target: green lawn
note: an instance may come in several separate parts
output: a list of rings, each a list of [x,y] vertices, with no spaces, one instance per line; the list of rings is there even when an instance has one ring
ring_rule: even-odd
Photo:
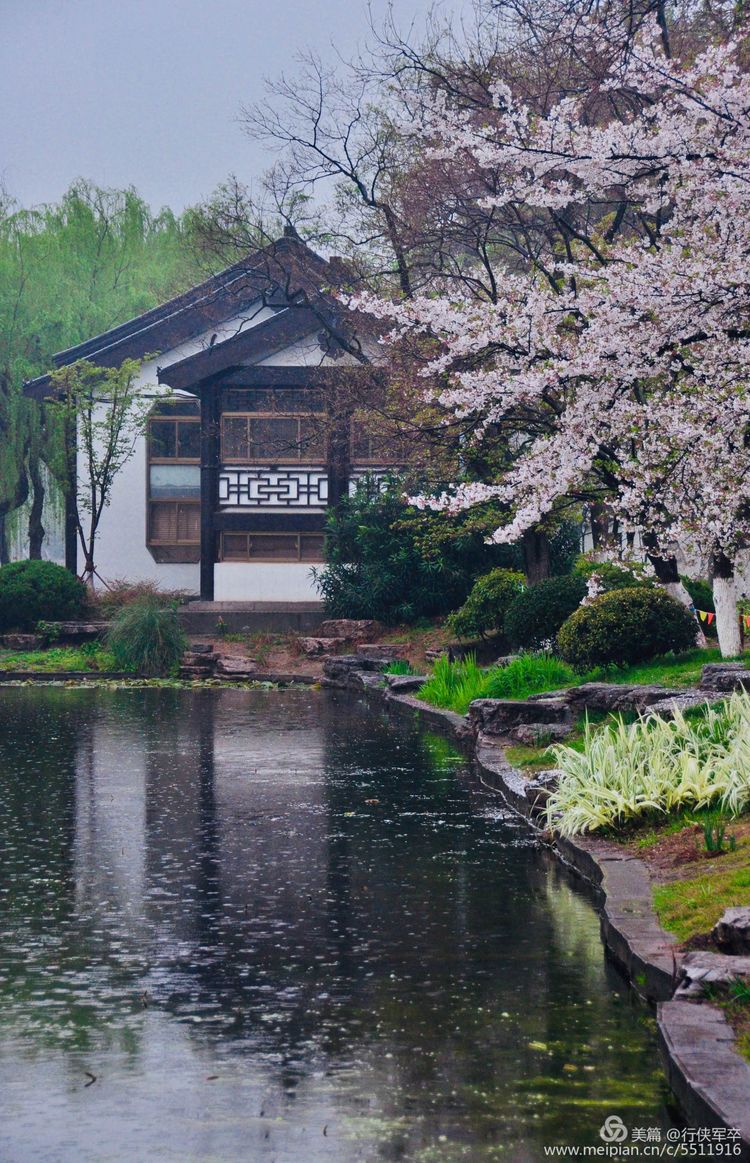
[[[723,868],[718,873],[709,868],[704,874],[689,880],[677,880],[654,887],[654,904],[661,924],[683,942],[699,934],[708,934],[727,908],[750,905],[750,867],[748,863],[748,847],[745,843],[733,852],[720,857]]]
[[[120,669],[116,664],[113,655],[96,642],[77,647],[53,647],[47,650],[20,652],[0,651],[0,670],[17,671],[30,671],[50,673],[65,671],[112,671]]]

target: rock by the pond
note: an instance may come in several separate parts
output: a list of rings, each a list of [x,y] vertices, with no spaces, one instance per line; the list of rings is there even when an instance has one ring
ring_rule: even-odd
[[[216,672],[217,676],[239,679],[248,678],[252,678],[257,670],[257,660],[253,658],[236,656],[232,657],[223,657],[219,659],[216,665]]]
[[[214,652],[214,648],[213,644],[207,643],[191,643],[189,647],[189,652],[192,654],[211,654]]]
[[[537,773],[534,778],[527,782],[525,792],[526,797],[533,810],[540,811],[544,809],[551,794],[558,786],[560,771],[556,769],[549,769]]]
[[[342,638],[349,642],[363,641],[377,629],[377,623],[371,619],[335,619],[322,622],[320,626],[320,636],[325,637]]]
[[[635,687],[603,682],[589,682],[568,690],[566,699],[578,712],[586,709],[600,711],[613,711],[620,700],[627,694],[635,689]]]
[[[387,674],[384,677],[389,688],[396,693],[408,693],[420,689],[423,684],[427,681],[427,676],[419,675],[409,675]]]
[[[384,678],[381,672],[382,665],[387,665],[388,659],[371,659],[355,655],[326,656],[323,660],[323,685],[346,688],[350,686],[361,689],[362,684],[354,676],[364,672],[377,673],[378,681],[382,682]]]
[[[651,704],[648,709],[652,713],[667,719],[674,717],[675,711],[683,712],[696,706],[704,705],[712,700],[710,694],[704,691],[691,690],[680,694],[671,693],[666,697]]]
[[[481,733],[489,735],[508,735],[521,725],[532,725],[541,732],[548,732],[551,724],[565,729],[565,735],[572,730],[574,725],[573,712],[564,698],[548,698],[535,700],[483,699],[474,700],[470,705],[468,715],[470,725],[475,735]],[[563,737],[561,732],[557,737]]]
[[[401,648],[395,645],[386,645],[374,643],[362,643],[356,647],[356,654],[359,658],[392,661],[402,657],[402,653]]]
[[[750,672],[742,662],[728,663],[707,664],[703,666],[700,687],[705,690],[724,692],[730,692],[735,690],[750,689]]]
[[[534,723],[523,723],[509,730],[509,737],[519,743],[525,745],[534,746],[562,741],[570,735],[572,728],[570,724],[562,723],[552,723],[536,722]]]
[[[732,907],[727,909],[714,927],[712,934],[717,945],[722,949],[734,954],[750,954],[750,907]]]
[[[90,641],[103,636],[109,628],[110,622],[93,622],[60,621],[44,623],[44,635],[47,640],[62,644],[77,644],[81,642]]]
[[[692,951],[683,958],[681,980],[674,998],[691,1000],[704,996],[707,987],[718,989],[727,989],[738,978],[750,978],[750,956],[727,956],[723,954],[704,951]]]
[[[590,710],[615,712],[620,711],[645,711],[653,705],[669,698],[682,696],[685,692],[681,689],[675,690],[656,685],[602,683],[592,682],[567,690],[566,699],[577,711]]]
[[[183,679],[203,679],[212,677],[217,666],[218,656],[212,649],[206,650],[198,643],[198,650],[192,648],[183,654],[179,670],[179,677]]]
[[[335,653],[336,650],[342,648],[348,642],[347,638],[339,636],[340,637],[301,637],[297,639],[297,645],[301,653],[308,657],[319,657],[331,653]]]
[[[4,649],[23,651],[31,651],[38,650],[43,648],[47,640],[44,635],[31,633],[10,633],[0,636],[0,644]]]

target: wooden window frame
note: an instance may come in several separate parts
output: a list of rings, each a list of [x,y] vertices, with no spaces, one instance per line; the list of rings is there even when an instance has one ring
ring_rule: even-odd
[[[315,560],[306,560],[301,557],[301,538],[306,537],[312,537],[321,538],[324,546],[325,535],[321,532],[303,530],[299,531],[288,530],[262,531],[226,530],[221,533],[220,550],[220,559],[222,563],[233,564],[303,564],[312,566],[321,564],[325,561],[323,556]],[[250,556],[248,549],[246,558],[225,557],[224,545],[226,536],[235,537],[245,536],[246,545],[250,538],[257,541],[265,538],[280,537],[296,538],[297,556],[288,558],[274,557]]]
[[[326,447],[316,453],[312,453],[302,448],[301,423],[308,418],[321,417],[321,413],[313,411],[303,412],[283,412],[256,411],[252,412],[223,412],[221,418],[221,454],[220,459],[222,464],[242,466],[261,465],[321,465],[326,463]],[[297,424],[297,438],[296,457],[289,451],[271,456],[250,455],[231,457],[225,455],[225,425],[228,420],[245,420],[246,442],[249,450],[250,444],[249,431],[249,420],[295,420]],[[324,430],[323,435],[324,443],[326,434]]]
[[[151,429],[153,423],[172,423],[176,424],[188,422],[200,428],[201,421],[199,417],[187,415],[156,415],[149,416],[147,428],[147,459],[148,465],[155,464],[187,464],[191,465],[200,464],[200,455],[196,457],[159,457],[151,455]],[[179,435],[176,435],[175,447],[179,448]]]
[[[189,423],[201,428],[200,416],[178,413],[162,415],[157,412],[149,416],[146,435],[146,544],[159,564],[195,564],[199,558],[201,542],[200,533],[200,520],[201,500],[193,497],[181,497],[152,498],[151,493],[151,467],[158,465],[176,466],[181,465],[200,466],[201,457],[163,457],[151,455],[151,427],[153,423],[173,423],[176,429],[180,423]],[[194,508],[198,513],[197,536],[189,540],[185,539],[165,540],[152,535],[154,507],[158,505],[180,506]],[[169,561],[166,557],[160,562],[157,553],[162,550],[166,555],[171,550],[177,551]],[[175,433],[175,447],[179,452],[179,432]],[[176,528],[179,521],[175,520]]]

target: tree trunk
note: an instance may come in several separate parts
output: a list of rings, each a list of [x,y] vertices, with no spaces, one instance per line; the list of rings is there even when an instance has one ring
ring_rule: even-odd
[[[29,471],[33,497],[29,515],[28,529],[29,537],[29,559],[40,560],[42,556],[42,550],[45,534],[45,530],[42,520],[45,496],[45,491],[39,459],[30,459]]]
[[[596,552],[608,544],[610,540],[610,513],[604,505],[597,503],[592,503],[589,509],[589,515],[593,550]]]
[[[9,563],[9,555],[6,534],[6,514],[0,510],[0,565],[4,565]]]
[[[527,530],[523,537],[524,569],[527,581],[530,586],[549,577],[550,569],[549,540],[546,533],[537,529]]]
[[[653,568],[658,582],[671,597],[685,606],[693,612],[696,626],[696,645],[701,648],[705,648],[707,643],[697,615],[694,610],[693,600],[680,578],[676,557],[662,557],[648,552],[648,537],[644,537],[644,542],[647,552],[647,557]]]
[[[723,658],[738,657],[742,652],[742,646],[737,605],[737,588],[733,562],[721,552],[712,557],[711,571],[714,601],[716,612],[716,623],[720,649]]]

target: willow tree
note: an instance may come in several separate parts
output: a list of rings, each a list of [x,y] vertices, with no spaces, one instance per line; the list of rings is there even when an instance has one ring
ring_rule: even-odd
[[[61,449],[48,446],[58,438],[56,424],[48,425],[37,407],[23,400],[22,382],[46,372],[51,368],[54,354],[141,313],[198,282],[204,273],[194,251],[187,219],[164,209],[155,215],[133,189],[109,190],[78,180],[57,203],[24,210],[0,191],[0,560],[8,555],[5,518],[31,497],[29,537],[30,553],[41,551],[45,475],[41,464],[58,463]]]

